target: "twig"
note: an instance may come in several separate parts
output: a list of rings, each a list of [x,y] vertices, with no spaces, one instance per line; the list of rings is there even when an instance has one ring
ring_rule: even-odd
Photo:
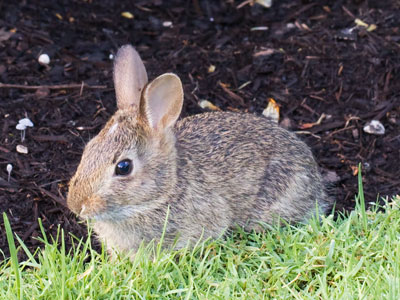
[[[89,85],[85,83],[82,82],[81,84],[72,84],[52,85],[32,85],[14,84],[10,84],[0,83],[0,88],[6,88],[25,89],[29,90],[46,89],[54,90],[59,89],[80,89],[84,88],[91,89],[105,89],[108,87],[104,85]]]
[[[7,153],[8,153],[10,152],[11,151],[6,148],[1,146],[0,146],[0,151]]]
[[[245,6],[245,5],[252,4],[253,1],[251,0],[247,0],[239,4],[236,8],[239,9]]]
[[[334,136],[333,135],[343,131],[345,131],[349,129],[353,129],[356,127],[354,126],[349,126],[342,128],[334,131],[329,134],[328,137]]]
[[[303,134],[310,135],[318,139],[321,139],[321,137],[309,131],[295,131],[296,134]]]
[[[50,192],[43,188],[39,187],[39,190],[44,194],[51,198],[56,202],[64,207],[67,207],[65,199],[62,198],[56,195],[51,192]]]

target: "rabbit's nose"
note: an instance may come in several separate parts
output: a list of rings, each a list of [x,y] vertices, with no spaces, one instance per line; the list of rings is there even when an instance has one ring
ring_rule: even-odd
[[[92,194],[92,195],[88,197],[83,201],[79,203],[79,207],[77,209],[77,213],[80,217],[85,219],[90,218],[92,218],[98,214],[104,211],[106,204],[105,200],[100,196],[95,194]]]
[[[70,210],[74,213],[78,215],[81,213],[82,207],[81,203],[78,201],[74,201],[71,196],[68,195],[67,200],[67,205]]]

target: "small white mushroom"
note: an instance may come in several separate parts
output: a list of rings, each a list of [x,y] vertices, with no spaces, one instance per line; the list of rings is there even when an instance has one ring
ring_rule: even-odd
[[[24,118],[20,120],[19,119],[19,124],[25,125],[27,127],[33,127],[34,125],[30,119],[28,118]]]
[[[16,126],[16,129],[21,131],[21,142],[23,142],[25,138],[25,132],[26,126],[22,124],[18,123]]]
[[[26,126],[22,124],[18,123],[16,126],[16,129],[21,130],[25,130],[26,128]]]
[[[24,119],[19,120],[19,122],[16,126],[16,129],[21,131],[21,142],[23,142],[25,138],[25,131],[27,127],[33,127],[34,125],[31,120],[27,118],[22,118]]]
[[[50,62],[50,58],[48,54],[41,54],[38,59],[38,62],[43,65],[48,65]]]
[[[11,164],[7,164],[6,169],[8,173],[8,182],[10,182],[11,173],[13,168]]]

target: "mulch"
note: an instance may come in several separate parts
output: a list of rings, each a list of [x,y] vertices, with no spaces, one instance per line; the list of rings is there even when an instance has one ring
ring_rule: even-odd
[[[121,45],[131,42],[141,54],[151,79],[164,72],[174,72],[182,78],[185,92],[183,116],[204,112],[198,101],[207,100],[223,110],[240,111],[261,114],[271,97],[279,104],[281,125],[296,131],[311,148],[326,177],[330,180],[338,211],[353,209],[357,190],[357,167],[361,162],[366,203],[375,202],[379,196],[389,196],[400,193],[400,7],[399,1],[301,1],[297,0],[275,1],[270,9],[237,1],[194,0],[190,1],[113,1],[109,0],[97,1],[33,1],[1,1],[0,6],[0,157],[0,209],[7,213],[13,229],[31,250],[41,245],[36,238],[41,235],[37,220],[41,218],[46,233],[55,237],[58,226],[78,237],[86,236],[86,229],[66,207],[65,202],[68,181],[76,169],[84,146],[101,128],[116,109],[112,78],[112,57]],[[371,120],[379,120],[386,129],[383,135],[367,134],[362,128]],[[35,126],[27,129],[24,143],[16,126],[19,120],[27,116]],[[0,250],[9,255],[4,226],[0,226]],[[50,65],[39,65],[38,57],[44,53],[50,56]],[[15,147],[20,144],[28,148],[28,154],[18,154]],[[9,163],[13,166],[9,183],[6,167]],[[134,18],[122,17],[121,12],[130,12]]]

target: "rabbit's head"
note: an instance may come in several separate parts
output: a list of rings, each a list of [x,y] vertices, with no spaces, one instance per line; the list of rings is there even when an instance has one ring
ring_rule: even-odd
[[[114,67],[114,82],[118,109],[98,135],[91,140],[85,147],[81,161],[75,174],[70,182],[67,203],[69,208],[81,217],[101,220],[118,221],[126,218],[139,211],[143,211],[154,206],[173,190],[173,177],[176,173],[176,160],[175,139],[172,128],[180,114],[183,101],[183,91],[180,79],[176,75],[169,73],[163,74],[148,84],[147,74],[143,63],[136,51],[129,44],[121,48],[116,55]]]

